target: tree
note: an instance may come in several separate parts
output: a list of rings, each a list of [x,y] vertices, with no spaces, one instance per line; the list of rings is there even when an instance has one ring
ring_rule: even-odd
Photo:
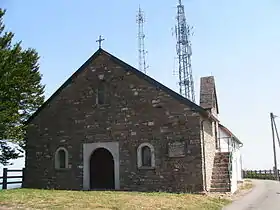
[[[23,49],[20,42],[13,44],[14,33],[4,31],[5,26],[3,20],[6,10],[0,9],[0,163],[4,165],[9,164],[9,160],[15,159],[21,156],[25,146],[24,140],[25,138],[26,128],[25,121],[41,106],[44,101],[44,85],[41,84],[41,75],[39,71],[39,66],[38,62],[39,58],[38,53],[33,49]],[[19,145],[19,149],[12,147],[9,142]]]

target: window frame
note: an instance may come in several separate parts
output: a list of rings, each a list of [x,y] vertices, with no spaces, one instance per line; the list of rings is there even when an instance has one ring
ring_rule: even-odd
[[[155,169],[155,152],[154,148],[151,144],[147,143],[143,143],[139,145],[137,149],[137,163],[138,169]],[[148,147],[150,149],[151,159],[151,166],[144,166],[142,161],[143,159],[142,154],[142,150],[144,147]]]
[[[68,150],[64,147],[60,147],[56,150],[55,155],[55,169],[58,170],[65,170],[69,169],[68,158]],[[65,157],[65,168],[61,168],[60,165],[61,165],[60,162],[60,157],[59,155],[60,151],[64,151]]]

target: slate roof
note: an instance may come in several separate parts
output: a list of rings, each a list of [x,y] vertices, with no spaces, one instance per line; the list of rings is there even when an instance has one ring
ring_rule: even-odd
[[[140,78],[145,80],[155,87],[159,88],[173,97],[173,98],[190,107],[195,111],[199,112],[202,116],[207,117],[213,120],[218,121],[215,117],[206,110],[200,106],[196,104],[179,94],[167,87],[145,74],[128,64],[116,57],[101,48],[100,48],[70,77],[56,90],[54,94],[45,101],[41,107],[37,109],[37,110],[26,122],[26,124],[30,123],[39,113],[45,107],[62,91],[64,87],[65,87],[73,81],[90,63],[100,55],[103,53],[103,54],[107,55],[110,59],[110,60],[114,62],[120,66],[126,71],[132,72],[132,73],[136,75]]]

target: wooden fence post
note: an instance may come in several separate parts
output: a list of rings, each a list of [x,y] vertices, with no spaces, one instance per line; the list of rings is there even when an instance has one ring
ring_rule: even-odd
[[[22,184],[21,188],[24,188],[24,185],[25,181],[24,183],[25,177],[25,168],[23,168],[22,171]]]
[[[3,183],[2,181],[3,185],[2,183],[2,189],[7,189],[7,181],[8,169],[7,168],[3,168]]]

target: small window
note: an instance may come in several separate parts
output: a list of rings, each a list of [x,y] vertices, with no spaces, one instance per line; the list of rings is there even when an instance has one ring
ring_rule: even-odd
[[[151,144],[145,143],[144,143],[140,145],[137,150],[137,162],[138,168],[147,169],[154,168],[155,166],[155,157],[154,148]]]
[[[59,158],[58,156],[59,160],[59,168],[65,168],[66,167],[65,162],[66,158],[66,154],[64,150],[60,150],[58,153]]]
[[[100,105],[103,105],[105,102],[105,88],[103,84],[100,84],[97,90],[96,97],[96,103]]]
[[[142,166],[146,166],[151,167],[151,149],[147,146],[145,146],[141,148],[142,152],[141,150],[142,155],[141,153],[142,157]]]
[[[64,169],[68,168],[68,153],[66,149],[64,148],[61,148],[57,149],[55,156],[55,168],[58,169]]]

